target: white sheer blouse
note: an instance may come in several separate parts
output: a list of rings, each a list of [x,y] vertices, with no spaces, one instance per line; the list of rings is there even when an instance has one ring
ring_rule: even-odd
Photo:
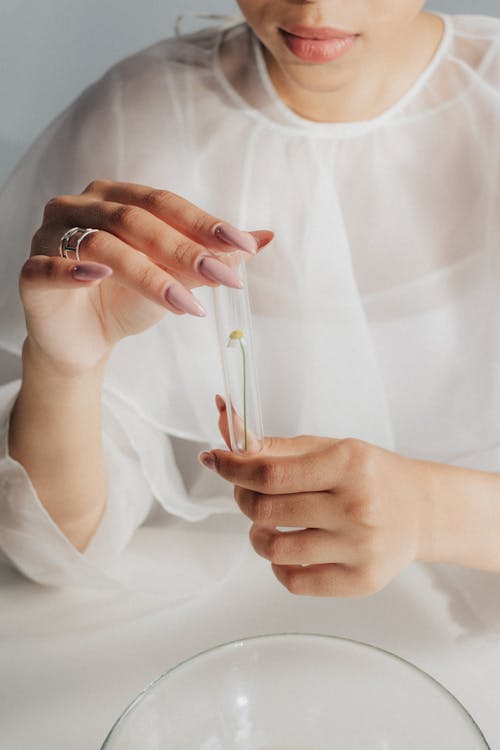
[[[500,21],[486,17],[444,16],[445,34],[433,60],[398,103],[373,120],[339,124],[317,123],[300,118],[285,106],[273,90],[259,43],[242,23],[165,41],[118,64],[51,125],[21,162],[0,194],[0,418],[0,549],[28,578],[55,585],[160,587],[171,599],[182,598],[224,577],[245,547],[245,523],[235,511],[231,488],[197,465],[196,454],[205,444],[220,444],[213,398],[222,385],[213,315],[204,320],[167,316],[149,332],[121,341],[110,361],[104,389],[104,430],[110,489],[106,516],[84,555],[73,548],[46,514],[24,469],[7,454],[8,417],[19,386],[19,359],[25,328],[16,282],[46,201],[55,194],[79,192],[94,178],[126,180],[167,188],[245,229],[273,228],[277,238],[248,267],[266,433],[286,435],[305,433],[357,437],[411,456],[495,471],[500,468],[500,174]],[[205,306],[212,304],[209,289],[197,292]],[[224,65],[219,53],[224,39]]]

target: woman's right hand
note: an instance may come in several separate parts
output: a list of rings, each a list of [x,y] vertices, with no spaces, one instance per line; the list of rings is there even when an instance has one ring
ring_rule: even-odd
[[[34,235],[30,258],[23,266],[20,279],[20,292],[25,312],[30,350],[56,373],[63,375],[78,375],[95,368],[121,338],[141,332],[158,322],[166,312],[204,316],[205,312],[190,290],[201,285],[215,286],[221,284],[238,288],[242,284],[230,266],[236,249],[254,254],[273,238],[270,231],[243,232],[207,213],[173,193],[135,184],[95,180],[79,195],[60,196],[53,199],[46,206],[42,225]],[[80,248],[80,262],[59,257],[58,246],[63,233],[75,226],[100,230],[85,237]]]

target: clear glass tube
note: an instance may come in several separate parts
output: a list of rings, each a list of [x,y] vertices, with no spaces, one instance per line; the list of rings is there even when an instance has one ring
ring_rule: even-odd
[[[244,288],[240,290],[221,286],[214,288],[214,303],[218,338],[223,374],[231,450],[238,453],[257,453],[263,448],[263,429],[261,407],[257,378],[251,323],[251,315],[247,287],[245,263],[238,252],[238,264],[235,269],[244,282]]]

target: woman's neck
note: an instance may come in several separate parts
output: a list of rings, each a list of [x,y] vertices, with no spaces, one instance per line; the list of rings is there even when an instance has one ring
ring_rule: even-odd
[[[274,59],[268,51],[264,51],[269,74],[277,93],[287,106],[300,116],[313,121],[324,122],[348,122],[372,119],[396,103],[408,90],[428,66],[435,54],[443,38],[444,24],[441,17],[422,12],[408,29],[408,34],[398,40],[388,50],[387,45],[382,50],[365,55],[370,65],[363,62],[361,55],[356,61],[360,64],[347,66],[335,72],[335,82],[332,86],[331,73],[326,67],[324,71],[315,70],[314,85],[293,78]]]

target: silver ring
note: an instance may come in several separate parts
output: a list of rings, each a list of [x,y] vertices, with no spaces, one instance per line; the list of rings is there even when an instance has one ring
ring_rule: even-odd
[[[75,252],[75,261],[80,261],[79,249],[82,242],[89,234],[99,231],[98,229],[74,227],[63,234],[59,242],[58,251],[59,256],[69,259],[68,252]]]

